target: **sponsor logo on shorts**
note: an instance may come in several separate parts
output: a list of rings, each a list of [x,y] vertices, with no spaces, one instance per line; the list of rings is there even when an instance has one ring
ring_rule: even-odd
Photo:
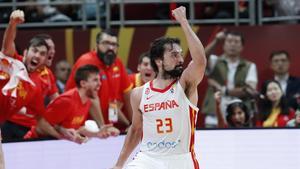
[[[166,141],[164,140],[160,142],[152,142],[150,141],[146,143],[148,144],[146,144],[148,149],[150,150],[157,149],[157,148],[160,149],[173,149],[177,147],[179,145],[180,141],[181,140],[173,141]]]

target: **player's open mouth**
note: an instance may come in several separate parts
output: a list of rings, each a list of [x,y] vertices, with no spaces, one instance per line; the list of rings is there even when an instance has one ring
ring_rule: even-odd
[[[147,77],[150,77],[151,75],[151,73],[145,73],[146,78]]]
[[[33,66],[37,66],[38,65],[38,61],[34,60],[31,60],[30,64]]]

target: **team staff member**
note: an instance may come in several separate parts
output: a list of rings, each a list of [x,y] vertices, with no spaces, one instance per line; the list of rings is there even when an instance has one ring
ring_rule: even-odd
[[[117,36],[112,32],[107,30],[97,35],[96,40],[97,44],[96,51],[91,51],[80,56],[73,67],[69,78],[66,85],[66,90],[72,89],[76,86],[74,79],[75,73],[78,68],[84,65],[89,64],[97,66],[100,72],[101,87],[98,92],[98,97],[96,101],[94,99],[92,106],[93,110],[102,108],[101,109],[103,117],[105,124],[113,123],[118,129],[125,130],[129,126],[131,117],[131,110],[129,106],[129,98],[130,92],[132,85],[128,76],[125,68],[121,60],[117,57],[118,41]],[[125,106],[128,113],[127,118],[121,110],[124,101]]]
[[[180,25],[186,37],[192,60],[184,71],[183,68],[183,58],[179,40],[175,38],[169,38],[163,37],[156,40],[152,43],[150,51],[151,64],[157,75],[155,79],[145,84],[144,86],[133,89],[131,97],[131,101],[133,112],[133,120],[117,162],[113,169],[122,169],[127,159],[136,146],[141,142],[140,151],[133,160],[124,168],[129,169],[155,168],[164,169],[198,169],[199,166],[195,156],[194,147],[194,138],[195,126],[198,108],[196,107],[198,99],[197,87],[203,78],[206,65],[206,60],[204,48],[197,36],[193,31],[186,18],[186,9],[182,6],[172,11],[173,15]]]
[[[151,66],[149,52],[145,52],[144,54],[143,52],[139,58],[138,67],[137,66],[138,73],[136,73],[129,75],[130,78],[133,85],[133,88],[138,87],[143,85],[147,82],[154,79],[155,77],[155,72],[154,72],[152,67]]]
[[[76,87],[64,93],[58,97],[52,102],[48,106],[45,113],[43,114],[41,119],[38,122],[37,128],[33,127],[31,131],[26,136],[31,138],[35,138],[41,136],[49,135],[58,138],[65,138],[69,140],[74,142],[81,143],[85,141],[85,137],[80,137],[83,135],[89,137],[107,138],[110,135],[118,135],[120,131],[115,128],[107,125],[101,126],[99,132],[90,132],[84,128],[85,121],[87,120],[91,103],[90,99],[97,97],[97,93],[100,87],[99,72],[97,67],[92,65],[86,65],[79,68],[76,73],[75,77]],[[50,127],[44,124],[47,120],[53,127]]]

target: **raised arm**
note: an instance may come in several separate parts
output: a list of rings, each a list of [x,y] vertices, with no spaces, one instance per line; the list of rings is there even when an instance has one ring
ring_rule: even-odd
[[[216,114],[218,121],[218,127],[221,128],[226,128],[227,125],[226,120],[225,120],[220,108],[221,100],[221,93],[222,92],[218,91],[214,94],[214,97],[216,101]]]
[[[17,25],[22,23],[25,21],[24,16],[24,12],[21,10],[16,10],[11,13],[11,14],[9,23],[5,31],[3,38],[2,47],[1,52],[7,56],[13,56],[15,53],[15,45],[14,41],[16,37],[17,27]]]
[[[141,101],[142,89],[144,88],[141,87],[133,89],[130,101],[132,106],[133,114],[132,120],[132,124],[130,128],[126,137],[125,142],[122,149],[117,162],[114,168],[112,169],[121,169],[130,155],[139,143],[141,139],[142,135],[142,123],[143,123],[142,119],[142,115],[139,109],[140,99]]]
[[[216,47],[219,43],[220,42],[225,39],[225,32],[223,31],[219,32],[215,35],[215,36],[213,40],[205,47],[205,53],[207,58],[212,54]]]
[[[184,71],[182,76],[181,79],[183,80],[184,84],[187,83],[197,86],[203,78],[206,66],[206,62],[205,51],[203,46],[200,40],[194,32],[189,24],[187,19],[186,16],[186,11],[185,7],[182,7],[182,6],[172,11],[172,13],[175,18],[179,23],[186,37],[189,49],[192,59],[191,63],[188,66]]]

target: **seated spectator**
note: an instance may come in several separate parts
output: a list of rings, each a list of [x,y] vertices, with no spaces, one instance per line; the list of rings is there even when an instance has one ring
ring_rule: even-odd
[[[64,93],[58,97],[52,102],[48,106],[45,112],[40,119],[36,127],[32,127],[31,131],[26,134],[25,138],[34,138],[47,135],[57,138],[61,139],[62,138],[79,143],[85,142],[87,137],[92,137],[105,138],[111,135],[119,135],[119,130],[115,128],[110,125],[105,125],[99,126],[99,131],[90,131],[84,127],[85,121],[87,120],[91,103],[90,99],[97,97],[97,93],[100,87],[100,80],[98,68],[95,66],[90,65],[86,65],[79,68],[76,73],[75,77],[76,87]],[[47,124],[50,123],[52,127]]]
[[[64,91],[65,85],[69,77],[70,71],[71,71],[71,67],[69,63],[65,60],[62,60],[58,62],[55,67],[56,82],[57,88],[58,86],[59,93],[63,93]]]
[[[274,15],[279,16],[294,16],[299,15],[300,9],[300,2],[297,0],[267,0],[267,5],[273,6],[274,10]]]
[[[261,91],[262,97],[260,101],[259,102],[259,118],[257,122],[257,126],[268,127],[285,127],[287,123],[290,119],[294,118],[295,113],[294,110],[288,107],[287,101],[283,93],[283,91],[280,85],[280,83],[275,80],[269,80],[264,83]]]
[[[58,10],[56,11],[58,11],[63,14],[67,16],[73,21],[77,21],[79,20],[79,16],[78,16],[79,11],[81,11],[82,7],[80,4],[72,4],[72,2],[80,1],[78,0],[50,0],[53,2],[60,2],[64,4],[62,5],[58,5],[54,7]]]
[[[0,7],[0,14],[1,12],[0,19],[0,23],[8,23],[11,11],[11,7]],[[10,2],[9,0],[0,0],[0,3],[5,3]]]
[[[250,127],[250,115],[247,106],[239,99],[233,100],[227,105],[226,109],[226,113],[222,113],[220,108],[221,100],[221,92],[217,91],[214,96],[216,101],[216,113],[218,121],[218,127],[221,128],[228,128],[226,127],[233,128],[237,128]],[[224,114],[226,114],[226,121],[223,115]]]
[[[300,109],[298,109],[295,114],[295,118],[289,121],[288,122],[286,126],[287,127],[300,127]]]
[[[298,0],[266,0],[266,3],[267,5],[272,7],[273,8],[274,16],[296,16],[300,14],[300,1]],[[293,19],[293,20],[284,21],[284,23],[290,23],[292,24],[297,23],[297,20]]]
[[[138,67],[137,66],[138,73],[130,74],[129,77],[132,83],[133,83],[133,87],[138,87],[143,85],[147,82],[153,80],[155,77],[155,72],[154,72],[152,67],[151,66],[150,60],[150,56],[148,52],[145,52],[144,54],[143,52],[139,58]]]
[[[52,7],[52,6],[48,4],[51,1],[49,0],[38,0],[33,2],[37,2],[37,4],[42,3],[47,3],[33,6],[26,6],[25,11],[28,15],[27,14],[26,20],[29,22],[66,22],[71,21],[71,18],[58,11],[56,7]],[[29,0],[27,1],[31,1],[33,0]]]
[[[290,65],[290,56],[288,52],[283,50],[279,50],[281,51],[276,51],[272,52],[269,59],[271,63],[270,62],[270,66],[272,70],[274,75],[273,79],[274,79],[279,82],[282,88],[283,92],[286,97],[288,101],[288,106],[294,108],[295,111],[299,105],[298,101],[297,103],[297,98],[300,94],[300,79],[294,76],[290,75],[289,71]]]

